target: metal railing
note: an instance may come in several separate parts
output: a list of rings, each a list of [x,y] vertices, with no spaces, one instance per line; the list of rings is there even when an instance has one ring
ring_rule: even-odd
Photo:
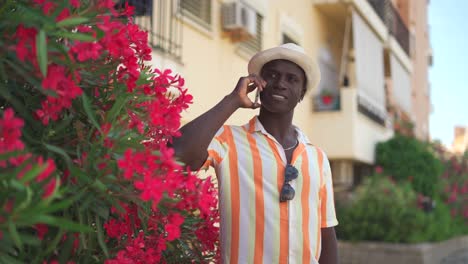
[[[392,4],[391,0],[367,0],[389,30],[391,35],[393,35],[404,51],[406,52],[408,56],[411,56],[410,51],[410,38],[408,29],[396,8]]]
[[[135,7],[134,14],[134,22],[140,26],[140,28],[148,32],[148,42],[154,49],[171,56],[177,60],[181,61],[182,49],[182,27],[181,20],[176,16],[182,16],[180,9],[180,5],[179,1],[167,0],[120,0],[118,6],[123,7],[126,1],[130,5]]]

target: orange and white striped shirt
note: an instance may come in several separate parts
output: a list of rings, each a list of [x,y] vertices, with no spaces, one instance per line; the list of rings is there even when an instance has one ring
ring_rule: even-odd
[[[311,144],[305,135],[296,127],[299,143],[293,154],[291,162],[299,171],[298,177],[290,183],[295,190],[294,200],[279,203],[279,194],[284,182],[284,173],[287,162],[283,147],[264,128],[256,116],[243,126],[224,126],[217,132],[208,149],[208,158],[203,167],[213,166],[218,177],[221,239],[221,257],[223,263],[318,263],[321,250],[321,228],[334,226],[338,224],[336,217],[334,204],[331,172],[328,160],[324,152]]]

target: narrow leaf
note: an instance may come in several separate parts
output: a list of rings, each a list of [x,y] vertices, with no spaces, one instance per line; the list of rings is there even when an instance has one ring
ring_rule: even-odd
[[[107,114],[106,118],[107,122],[112,123],[113,123],[115,119],[120,113],[122,109],[125,105],[127,102],[129,97],[124,94],[126,93],[122,93],[122,94],[118,96],[112,107]]]
[[[22,262],[6,254],[0,253],[0,263],[5,264],[3,263],[14,264],[24,264],[24,262]]]
[[[53,34],[64,38],[65,38],[87,42],[95,41],[96,39],[92,35],[80,33],[74,33],[66,31],[58,31],[60,32],[56,32]]]
[[[69,156],[63,149],[59,148],[59,147],[44,143],[44,145],[47,149],[60,155],[64,158],[69,168],[72,163],[71,158]]]
[[[81,97],[82,99],[84,109],[90,120],[93,125],[101,132],[102,132],[100,127],[98,123],[94,112],[92,109],[91,103],[90,103],[89,99],[85,93],[83,93]]]
[[[62,27],[75,26],[86,22],[89,21],[89,18],[83,17],[70,17],[72,18],[65,19],[61,21],[56,24],[58,27]]]
[[[39,222],[50,225],[63,228],[63,229],[68,230],[74,232],[91,232],[92,228],[88,226],[82,225],[71,221],[67,219],[61,218],[45,215],[39,215],[37,218]]]
[[[22,251],[23,251],[23,245],[21,241],[20,237],[17,231],[15,224],[11,221],[9,221],[8,224],[8,229],[12,239],[18,248]]]
[[[36,208],[35,208],[31,210],[31,213],[35,214],[39,213],[40,214],[52,213],[56,211],[68,208],[74,203],[78,200],[81,199],[84,194],[86,190],[84,187],[80,192],[72,197],[53,204],[41,206],[38,206],[37,210]]]
[[[41,72],[45,78],[47,75],[47,59],[48,61],[47,55],[47,51],[46,36],[45,31],[41,29],[38,34],[36,38],[36,42],[37,56]]]
[[[96,220],[97,234],[98,242],[106,257],[109,258],[109,255],[108,250],[106,244],[104,240],[104,236],[102,226],[101,220],[99,216],[97,214],[96,216]]]
[[[21,183],[25,183],[30,181],[31,180],[35,179],[41,172],[45,170],[46,166],[47,165],[44,165],[40,166],[35,166],[26,172],[22,178],[20,180]]]

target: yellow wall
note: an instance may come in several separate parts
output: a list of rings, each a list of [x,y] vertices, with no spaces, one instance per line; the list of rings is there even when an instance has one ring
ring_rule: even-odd
[[[247,64],[250,56],[238,51],[238,43],[234,43],[222,32],[220,22],[220,6],[222,1],[213,1],[214,20],[212,33],[201,29],[189,21],[184,22],[183,33],[183,50],[181,71],[191,94],[194,96],[194,103],[183,116],[184,121],[191,120],[213,106],[226,95],[232,91],[240,77],[247,75]],[[280,44],[283,17],[286,17],[302,27],[303,39],[302,45],[308,54],[315,58],[320,45],[325,42],[326,36],[324,29],[323,20],[320,19],[320,15],[309,0],[297,0],[293,1],[269,1],[264,17],[263,50]],[[306,126],[310,121],[312,90],[296,111],[295,118],[295,123],[302,127]],[[246,110],[242,109],[237,112],[229,119],[227,123],[242,124],[248,121],[252,115],[256,114],[258,110]]]
[[[162,54],[154,53],[154,65],[161,68],[169,67],[180,73],[186,80],[186,86],[194,97],[194,103],[183,115],[183,122],[188,122],[208,110],[233,90],[239,78],[247,74],[247,63],[252,54],[247,55],[238,51],[238,43],[233,43],[222,30],[221,23],[221,0],[213,0],[212,15],[213,26],[211,30],[206,30],[187,18],[183,22],[182,60],[180,64],[166,59]],[[375,143],[387,139],[391,134],[391,130],[377,124],[357,112],[356,89],[341,89],[342,101],[342,110],[338,112],[313,112],[312,98],[318,91],[310,91],[295,111],[294,123],[303,129],[313,143],[323,148],[331,159],[345,159],[356,160],[373,164]],[[318,58],[320,47],[329,46],[339,69],[345,27],[344,6],[331,17],[309,0],[248,0],[263,16],[263,49],[279,45],[281,41],[282,30],[293,30],[286,32],[293,36],[312,58]],[[228,120],[229,124],[245,124],[253,115],[258,114],[258,110],[243,109],[238,111]],[[361,11],[369,16],[377,16],[364,7]],[[336,12],[333,6],[329,11]],[[380,22],[376,29],[381,28]],[[358,2],[365,0],[354,0]]]

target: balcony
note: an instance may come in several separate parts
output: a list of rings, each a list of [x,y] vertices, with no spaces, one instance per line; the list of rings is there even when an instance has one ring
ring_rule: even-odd
[[[399,56],[405,56],[401,59],[410,63],[410,34],[408,29],[398,11],[393,5],[391,0],[312,0],[313,5],[322,13],[331,20],[335,24],[344,24],[344,22],[349,13],[348,9],[351,7],[352,11],[360,14],[378,36],[382,39],[384,44]]]
[[[410,55],[410,45],[409,41],[410,37],[408,29],[399,13],[390,0],[368,0],[369,3],[385,25],[388,29],[390,34],[394,36],[397,41],[409,57]]]
[[[319,142],[321,147],[326,150],[330,159],[339,160],[351,160],[368,164],[373,164],[375,160],[375,147],[376,143],[386,140],[393,136],[393,129],[388,119],[383,120],[383,122],[377,122],[367,115],[366,111],[362,111],[362,104],[356,87],[342,87],[340,90],[341,105],[339,110],[331,111],[313,112],[310,120],[314,120],[308,124],[311,134],[311,138],[312,142]]]
[[[325,94],[321,94],[315,95],[313,99],[313,105],[314,111],[318,112],[325,111],[339,111],[341,107],[341,99],[339,94]]]

